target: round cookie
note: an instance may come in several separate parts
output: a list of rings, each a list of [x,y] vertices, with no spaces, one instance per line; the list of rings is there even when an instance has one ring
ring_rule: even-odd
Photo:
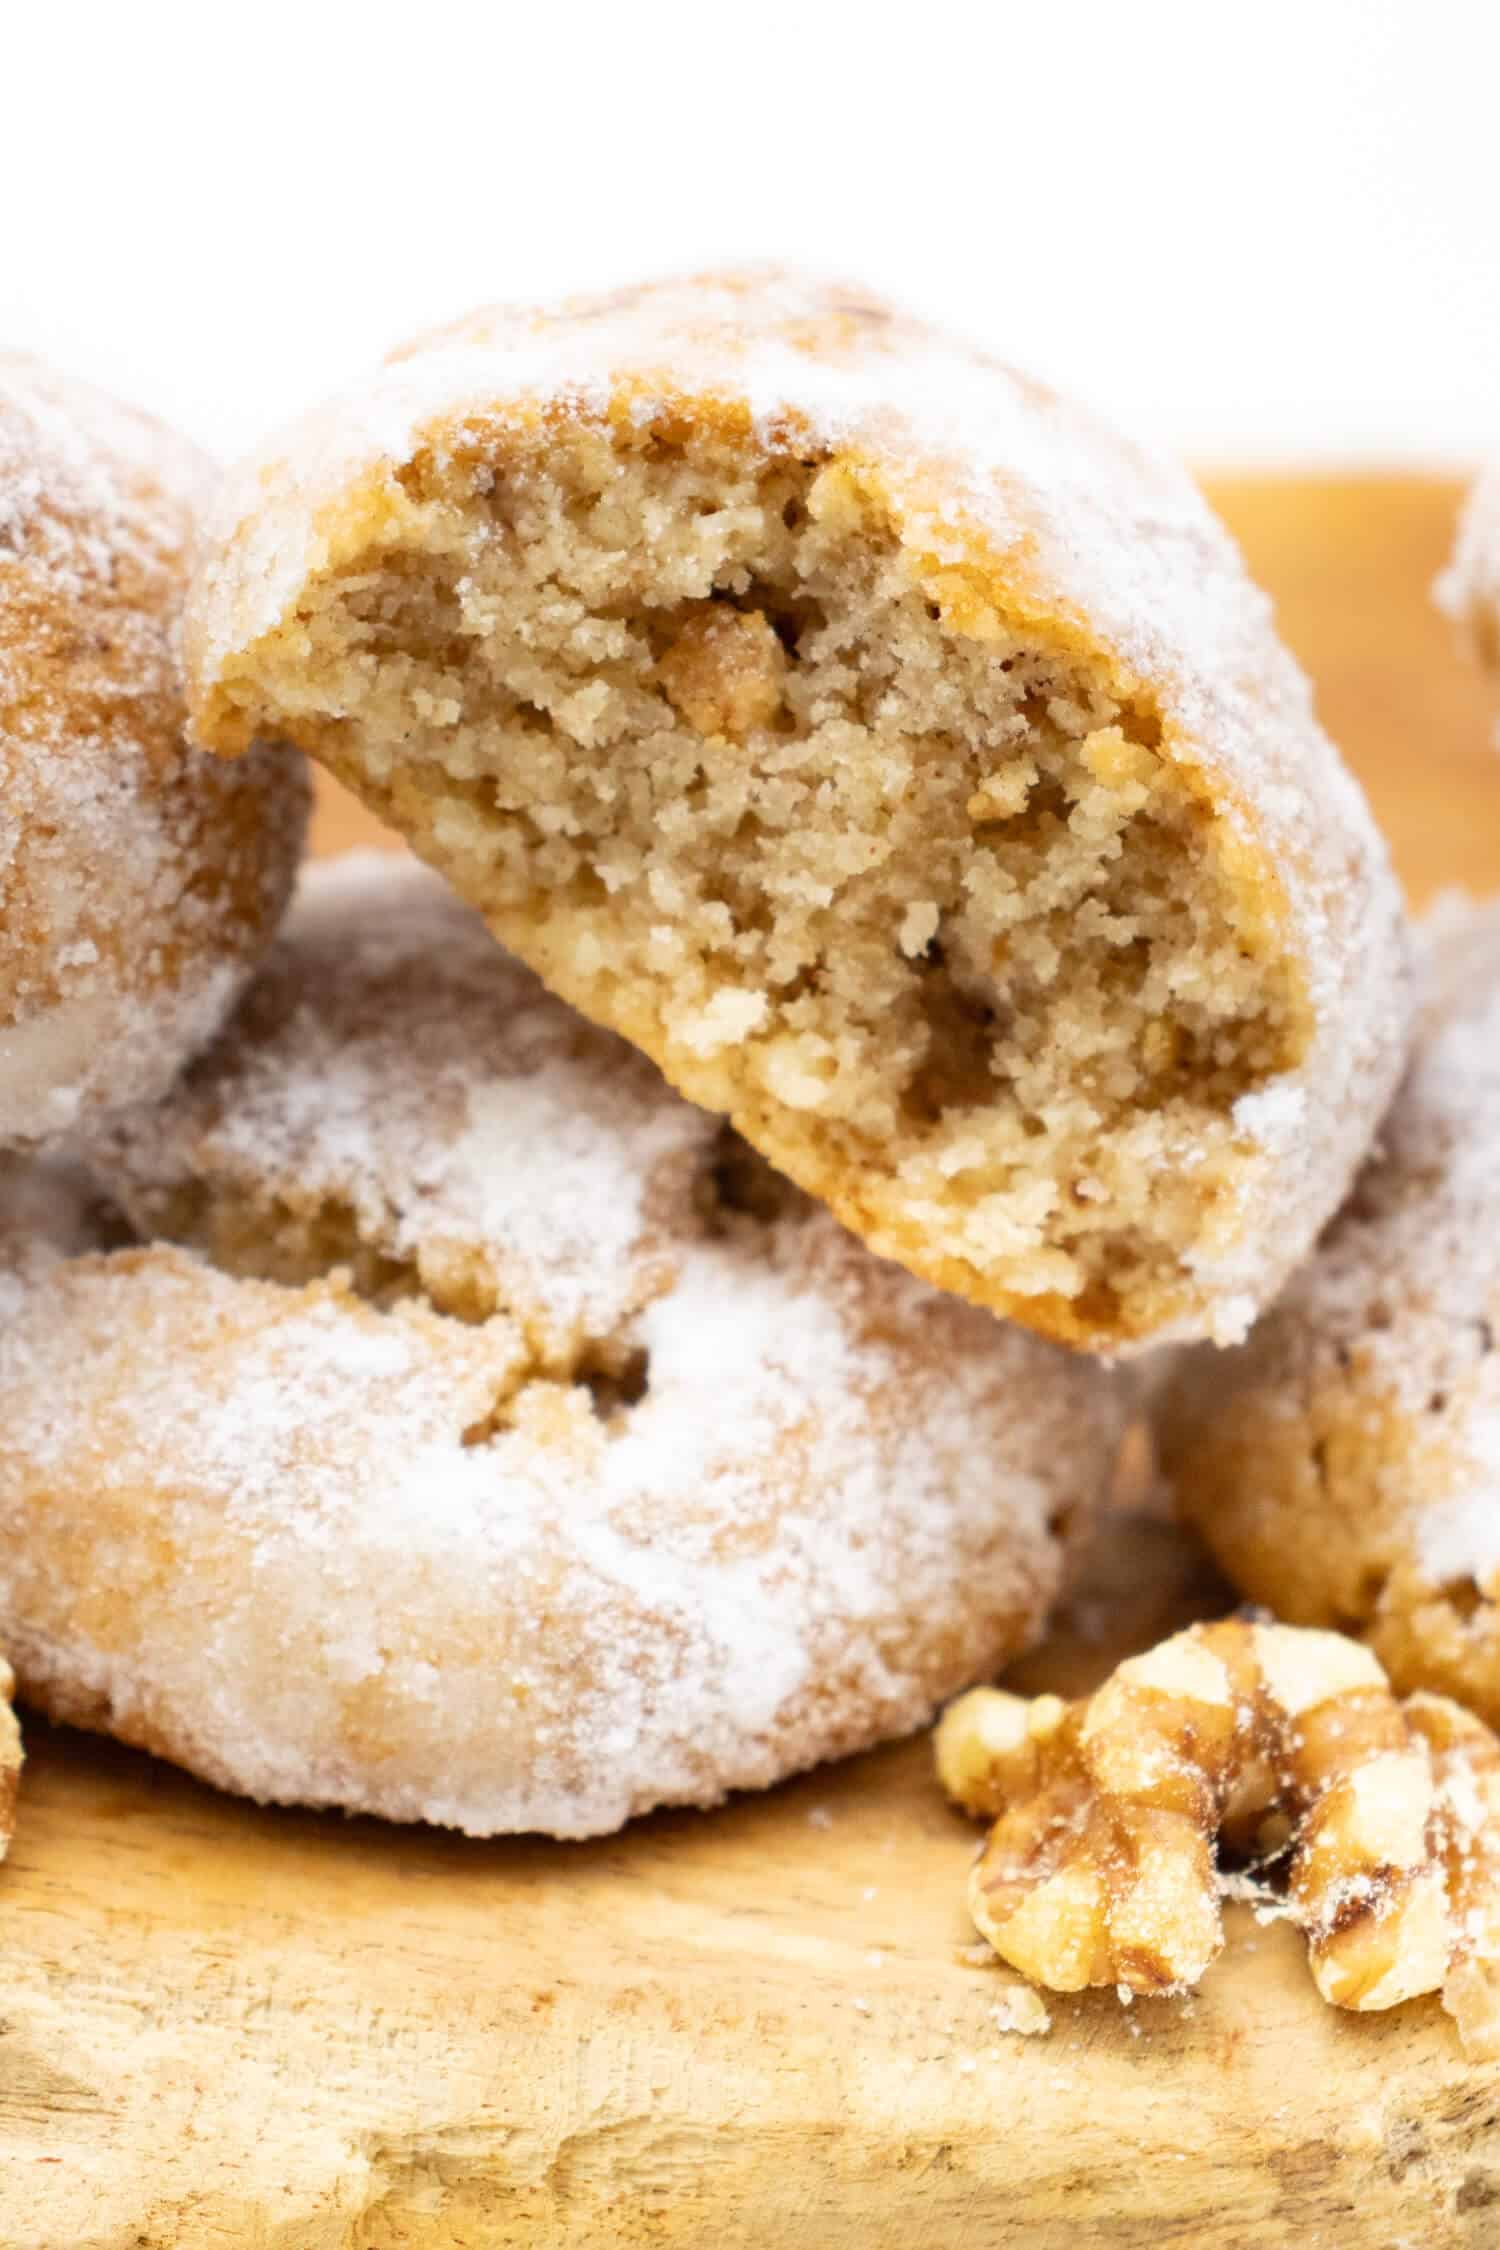
[[[332,1804],[485,1832],[596,1833],[660,1803],[704,1803],[918,1726],[959,1686],[993,1671],[1035,1635],[1110,1468],[1122,1406],[1105,1372],[930,1290],[871,1255],[708,1116],[676,1098],[642,1056],[571,1014],[422,869],[372,856],[317,870],[239,1014],[166,1105],[111,1126],[91,1153],[141,1244],[79,1255],[61,1216],[32,1213],[9,1233],[0,1293],[0,1635],[30,1699],[263,1799]]]
[[[174,644],[196,515],[211,479],[203,457],[157,423],[20,355],[0,353],[0,1147],[30,1144],[69,1129],[83,1116],[163,1092],[183,1060],[215,1031],[280,919],[295,873],[306,816],[306,777],[291,751],[258,749],[236,769],[189,747]]]
[[[875,1247],[934,1282],[1057,1337],[1112,1352],[1155,1338],[1241,1335],[1340,1201],[1391,1091],[1407,1022],[1406,947],[1398,894],[1363,798],[1314,720],[1307,688],[1232,546],[1183,472],[1137,450],[1040,386],[855,292],[759,272],[668,284],[546,310],[488,311],[419,343],[230,479],[191,603],[187,643],[195,724],[222,750],[275,734],[311,750],[433,862],[558,993],[637,1044]]]
[[[1467,630],[1481,659],[1500,671],[1500,465],[1498,461],[1477,481],[1465,505],[1454,556],[1437,584],[1439,604]]]
[[[1400,1690],[1438,1689],[1500,1724],[1500,1135],[1500,901],[1481,910],[1446,909],[1429,925],[1424,998],[1414,1058],[1373,1157],[1317,1251],[1242,1349],[1188,1353],[1157,1404],[1162,1453],[1181,1505],[1233,1582],[1292,1623],[1336,1627],[1366,1639]]]

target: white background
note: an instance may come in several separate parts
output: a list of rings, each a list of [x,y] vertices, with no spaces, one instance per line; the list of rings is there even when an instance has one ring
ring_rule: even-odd
[[[74,6],[40,3],[0,12],[0,340],[32,347],[234,450],[365,364],[405,332],[493,297],[532,297],[735,257],[789,256],[903,296],[1207,463],[1273,458],[1466,463],[1500,437],[1500,0],[1098,0],[1098,4],[705,0],[698,4],[338,5]]]

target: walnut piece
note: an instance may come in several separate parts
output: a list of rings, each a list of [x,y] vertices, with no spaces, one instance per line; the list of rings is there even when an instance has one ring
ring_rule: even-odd
[[[657,675],[675,709],[701,734],[740,743],[754,730],[770,726],[781,710],[786,667],[785,652],[770,620],[760,611],[741,611],[707,600],[692,607],[658,662]]]
[[[995,1820],[970,1879],[969,1906],[978,1930],[1008,1964],[1053,1991],[1114,1984],[1136,1994],[1180,1991],[1196,1984],[1223,1943],[1216,1840],[1248,1853],[1288,1852],[1287,1911],[1306,1934],[1313,1976],[1325,2000],[1364,2012],[1439,1990],[1471,2056],[1500,2055],[1500,1743],[1487,1727],[1448,1699],[1420,1693],[1398,1703],[1376,1658],[1338,1634],[1236,1618],[1191,1628],[1122,1665],[1091,1697],[1072,1703],[977,1688],[949,1707],[935,1737],[939,1781],[963,1809]]]

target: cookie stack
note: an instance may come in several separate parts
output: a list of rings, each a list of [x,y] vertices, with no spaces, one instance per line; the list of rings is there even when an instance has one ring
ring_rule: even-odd
[[[75,493],[87,414],[60,403],[0,480],[0,728],[13,765],[10,865],[45,852],[47,907],[5,923],[29,963],[0,1060],[9,1141],[56,1145],[12,1170],[0,1280],[0,1637],[30,1698],[262,1798],[344,1806],[483,1832],[599,1833],[658,1803],[703,1803],[909,1729],[1035,1637],[1106,1483],[1131,1392],[1110,1363],[1157,1343],[1235,1345],[1306,1260],[1370,1149],[1408,1049],[1408,934],[1384,849],[1237,554],[1188,481],[1034,384],[857,294],[760,272],[473,319],[413,346],[230,479],[210,505],[191,584],[180,534],[151,581],[134,560],[159,492],[118,430]],[[273,938],[301,811],[300,767],[304,751],[355,790],[428,862],[369,857],[312,871]],[[89,957],[89,995],[137,981],[82,1039],[58,992],[79,964],[79,895],[152,932]],[[78,693],[29,697],[32,573],[53,660]],[[186,707],[158,669],[170,611],[185,598]],[[159,800],[179,850],[169,865],[131,840]],[[121,805],[115,834],[90,824],[106,785]]]

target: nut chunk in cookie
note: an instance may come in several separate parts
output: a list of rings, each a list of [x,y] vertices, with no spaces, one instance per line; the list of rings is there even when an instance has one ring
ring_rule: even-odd
[[[488,310],[413,346],[229,480],[189,612],[190,696],[202,740],[230,752],[265,734],[306,747],[407,837],[566,1001],[631,1040],[874,1248],[926,1279],[1057,1338],[1114,1352],[1157,1338],[1242,1335],[1338,1203],[1392,1089],[1406,1020],[1405,942],[1398,894],[1364,800],[1313,718],[1306,686],[1230,542],[1184,473],[1125,442],[1041,386],[856,292],[763,272],[703,277],[540,310]]]
[[[1307,1937],[1312,1974],[1325,2000],[1356,2011],[1379,2010],[1439,1990],[1470,2053],[1500,2056],[1500,1743],[1487,1727],[1447,1699],[1422,1694],[1398,1703],[1373,1655],[1347,1637],[1241,1618],[1191,1628],[1122,1665],[1092,1696],[1073,1703],[976,1688],[948,1709],[935,1737],[939,1779],[958,1805],[995,1822],[969,1880],[969,1906],[977,1928],[1003,1958],[1039,1984],[1062,1992],[1111,1983],[1133,1993],[1178,1992],[1196,1985],[1223,1944],[1216,1845],[1285,1862],[1288,1910]]]

